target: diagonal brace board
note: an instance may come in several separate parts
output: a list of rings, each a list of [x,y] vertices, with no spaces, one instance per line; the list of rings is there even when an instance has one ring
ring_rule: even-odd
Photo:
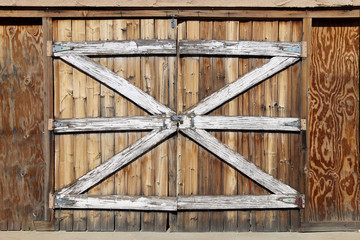
[[[190,130],[192,129],[183,129],[182,132],[187,136],[192,139],[199,144],[231,166],[238,170],[265,188],[276,194],[299,194],[296,190],[276,179],[270,175],[264,172],[255,165],[247,160],[242,156],[238,153],[234,151],[204,130],[198,129]]]
[[[59,195],[76,194],[80,194],[101,181],[110,175],[128,164],[133,161],[146,152],[155,146],[163,140],[168,137],[176,131],[176,126],[165,130],[159,129],[155,129],[145,136],[137,141],[133,144],[111,158],[105,162],[94,169],[90,171],[78,179],[76,181],[60,190],[57,194]]]
[[[95,62],[89,58],[85,56],[80,56],[73,54],[67,55],[60,56],[61,59],[79,69],[88,75],[94,78],[105,85],[111,88],[120,94],[136,104],[148,112],[154,115],[160,115],[165,114],[168,116],[176,114],[173,110],[155,100],[154,98],[115,73],[107,68]]]
[[[216,92],[205,98],[196,105],[190,109],[186,111],[185,115],[203,115],[213,110],[252,87],[284,69],[293,64],[299,60],[299,58],[285,57],[273,57],[269,62],[258,68],[246,74],[242,77],[232,83],[227,85]]]

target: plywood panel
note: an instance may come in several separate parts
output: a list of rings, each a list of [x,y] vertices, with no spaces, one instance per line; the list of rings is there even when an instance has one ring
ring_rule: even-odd
[[[43,208],[44,204],[43,192],[44,186],[45,163],[43,155],[42,140],[44,110],[44,86],[42,52],[42,31],[41,26],[31,26],[0,25],[0,103],[0,196],[0,230],[25,230],[34,229],[32,220],[41,220],[44,216]]]
[[[310,188],[309,204],[311,221],[350,221],[359,220],[359,123],[359,23],[357,19],[353,21],[318,21],[313,24],[312,39],[311,74],[309,104],[310,124],[309,122],[310,148],[310,174],[309,178]]]

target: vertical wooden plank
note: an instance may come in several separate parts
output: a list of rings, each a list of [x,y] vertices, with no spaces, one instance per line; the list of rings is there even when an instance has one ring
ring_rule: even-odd
[[[87,98],[86,107],[86,111],[87,117],[100,117],[100,83],[93,79],[87,76],[86,79],[86,94]],[[101,164],[101,149],[100,134],[94,133],[96,134],[87,134],[87,155],[88,169],[90,170],[96,167]],[[100,20],[86,20],[86,41],[98,41],[100,38]],[[87,227],[88,231],[101,231],[100,218],[100,211],[91,210],[87,212]],[[99,185],[97,185],[89,190],[87,194],[99,195],[101,190]]]
[[[176,147],[177,157],[176,155],[177,161],[177,195],[184,195],[185,193],[185,151],[184,147],[185,143],[185,136],[178,134],[176,139],[177,143]],[[183,72],[185,60],[185,58],[181,58],[178,52],[177,59],[178,63],[177,64],[178,71],[177,72],[177,114],[181,114],[186,109],[185,94],[185,88]],[[186,28],[187,22],[185,21],[178,24],[178,40],[182,40],[186,39]],[[176,231],[184,231],[184,212],[177,212],[177,224]]]
[[[264,136],[262,133],[251,133],[250,154],[252,158],[252,162],[256,165],[262,169],[264,169],[264,164],[262,150],[263,152]],[[251,104],[250,111],[250,115],[257,116],[262,116],[262,111],[261,107],[263,98],[264,86],[261,84],[249,90]],[[265,212],[261,211],[252,211],[252,231],[264,231],[265,216]],[[264,41],[266,36],[265,35],[265,26],[264,22],[260,21],[254,21],[253,24],[252,40],[259,41]],[[252,59],[250,63],[252,68],[258,67],[263,65],[266,62],[262,59],[256,58],[258,59]],[[254,184],[253,194],[259,195],[266,194],[266,192],[263,188],[259,186]]]
[[[306,119],[307,123],[307,129],[309,129],[308,101],[308,96],[310,76],[310,68],[312,49],[312,18],[303,18],[302,28],[303,35],[302,40],[307,42],[307,57],[304,59],[302,59],[301,66],[301,79],[300,96],[301,100],[300,107],[300,115],[302,119]],[[300,141],[301,149],[300,164],[301,168],[300,172],[301,180],[300,189],[302,193],[305,193],[305,206],[309,206],[309,153],[308,149],[309,137],[309,131],[303,131],[300,133],[301,143]],[[305,210],[301,210],[301,222],[305,223],[309,222],[309,208],[305,208]]]
[[[291,112],[291,96],[289,93],[291,85],[291,73],[290,69],[286,69],[278,74],[278,80],[279,112],[279,117],[288,117]],[[279,180],[286,184],[290,184],[290,138],[289,134],[283,133],[278,139],[278,151],[279,155],[278,176]],[[292,23],[291,21],[279,21],[279,41],[287,42],[291,41]],[[289,211],[287,210],[279,210],[279,231],[289,231],[290,220]]]
[[[169,152],[169,159],[168,176],[169,176],[168,183],[168,190],[169,188],[168,196],[172,197],[176,197],[177,193],[176,191],[177,187],[177,180],[176,176],[177,168],[177,136],[173,136],[168,140]],[[168,57],[169,81],[168,94],[168,106],[176,112],[177,112],[177,69],[178,57]],[[176,231],[177,217],[177,213],[171,212],[168,215],[169,220],[168,221],[168,226],[171,231]],[[171,24],[168,24],[169,31],[168,34],[169,39],[177,40],[177,21],[175,18],[175,27],[171,26]]]
[[[54,117],[56,117],[60,116],[60,93],[59,64],[60,60],[58,59],[54,59]],[[58,171],[59,171],[60,167],[60,137],[59,135],[55,135],[54,151],[54,191],[59,190],[60,188],[60,175]],[[53,24],[53,38],[54,40],[58,39],[58,21],[54,21]],[[59,230],[60,225],[59,227],[60,212],[62,212],[58,210],[56,211],[55,212],[55,230]]]
[[[155,159],[151,159],[152,153],[157,150],[153,150],[143,156],[142,164],[141,168],[142,168],[141,178],[142,182],[142,194],[146,196],[154,196],[155,192],[155,181],[154,183],[155,175]],[[157,83],[156,79],[155,62],[155,57],[141,57],[141,67],[142,71],[141,78],[141,88],[147,93],[152,96],[155,96],[154,91]],[[155,23],[154,19],[142,19],[140,23],[141,35],[141,39],[149,40],[150,39],[154,39],[154,35]],[[155,231],[155,213],[151,212],[143,212],[141,218],[141,230],[146,231]]]
[[[217,158],[212,154],[210,159],[211,163],[211,195],[222,195],[224,185],[223,181],[222,170],[225,165],[221,160]],[[213,67],[212,77],[213,83],[213,92],[218,90],[225,85],[225,77],[224,62],[224,58],[214,58],[212,63]],[[211,214],[211,223],[210,227],[211,231],[223,231],[223,218],[223,211],[212,211]],[[226,22],[214,21],[213,26],[213,40],[222,40],[226,34]],[[221,107],[211,113],[211,114],[216,115],[223,115],[223,111]],[[221,141],[223,137],[221,132],[216,132],[214,136]]]
[[[115,175],[115,193],[119,195],[127,195],[127,168],[118,171]],[[123,18],[118,20],[114,20],[114,40],[127,40],[127,22]],[[118,94],[115,94],[115,116],[127,116],[128,114],[127,107],[128,109],[128,102],[125,98]],[[127,231],[127,212],[123,211],[116,211],[115,214],[115,231]],[[127,76],[127,57],[121,58],[114,58],[114,70],[120,77],[126,78]],[[118,153],[124,149],[128,146],[127,132],[115,133],[115,153]]]
[[[199,195],[210,195],[210,182],[211,178],[210,169],[210,158],[211,154],[205,149],[200,147],[199,150]],[[211,63],[213,58],[205,57],[200,57],[200,66],[199,97],[199,101],[212,93],[212,67]],[[198,231],[202,232],[206,232],[210,231],[210,211],[203,211],[198,213]],[[200,30],[200,40],[211,40],[213,35],[213,22],[209,21],[201,21],[199,26]]]
[[[82,118],[86,117],[86,77],[87,76],[75,69],[73,69],[73,86],[74,108],[74,118]],[[75,177],[76,179],[87,173],[88,169],[87,158],[86,134],[76,134],[74,137],[74,150],[75,172]],[[85,20],[72,20],[72,41],[85,41]],[[85,231],[87,226],[86,211],[74,211],[74,216],[73,231]]]
[[[238,140],[238,149],[240,154],[241,154],[246,158],[250,160],[250,137],[249,133],[239,133]],[[238,231],[245,232],[250,231],[250,211],[239,211],[238,216]],[[245,176],[238,174],[238,194],[243,195],[247,195],[251,193],[251,181]],[[249,116],[249,106],[250,108],[249,100],[249,93],[248,91],[239,96],[239,115],[245,116]],[[242,40],[251,40],[252,34],[252,22],[240,22],[239,27],[240,28],[239,33],[240,34],[239,39]],[[250,71],[250,63],[249,59],[241,58],[239,61],[239,77],[245,74]]]
[[[359,48],[359,20],[342,20],[340,21],[313,21],[312,35],[311,75],[309,97],[309,130],[310,166],[309,183],[310,193],[309,197],[310,221],[359,221],[359,201],[360,196],[359,179]]]
[[[290,150],[291,154],[291,164],[290,168],[291,182],[291,186],[300,192],[303,193],[300,188],[300,174],[301,170],[300,159],[300,134],[293,134],[290,136],[291,146]],[[298,63],[291,67],[291,117],[296,117],[301,118],[300,111],[301,104],[300,93],[301,86],[300,69],[301,63]],[[298,42],[302,41],[302,21],[293,21],[292,34],[292,42]],[[296,210],[291,210],[291,231],[298,231],[300,224],[300,212],[297,208]]]
[[[278,156],[276,139],[278,134],[272,133],[264,133],[264,158],[266,167],[265,170],[274,177],[277,178],[277,166]],[[277,76],[274,76],[264,82],[265,94],[265,100],[263,108],[265,116],[272,117],[276,117],[277,115],[276,106],[274,106],[278,101],[278,95],[277,91],[278,87]],[[268,21],[264,22],[265,26],[265,40],[274,42],[278,41],[278,21]],[[276,231],[278,228],[278,211],[265,211],[265,231]]]
[[[187,137],[184,145],[185,149],[185,195],[198,195],[198,145],[189,139]],[[190,107],[198,102],[199,80],[199,57],[190,57],[186,58],[183,72],[184,76],[184,82],[186,91],[185,94],[185,101],[187,106]],[[185,231],[197,231],[198,219],[197,212],[184,212],[185,223]],[[187,40],[199,40],[199,21],[187,21]]]
[[[114,92],[110,89],[103,85],[101,85],[101,93],[100,97],[101,101],[101,117],[114,117]],[[113,156],[115,152],[114,148],[115,146],[114,137],[114,133],[105,133],[101,135],[101,158],[103,163]],[[104,41],[113,39],[113,20],[100,20],[100,40]],[[114,231],[114,211],[101,211],[101,231]],[[110,176],[101,183],[101,195],[109,195],[114,194],[114,176]],[[100,64],[106,67],[111,70],[113,70],[113,58],[100,58]]]
[[[44,135],[43,142],[44,154],[45,164],[46,162],[44,177],[44,221],[53,221],[54,218],[52,209],[49,205],[49,193],[52,193],[54,186],[54,181],[53,183],[54,175],[54,136],[52,132],[48,130],[48,123],[47,119],[54,118],[54,91],[53,68],[53,60],[51,56],[47,56],[47,42],[53,40],[53,22],[52,18],[42,18],[43,38],[43,48],[44,70],[44,125]]]
[[[59,97],[60,99],[59,114],[58,118],[73,118],[73,70],[70,66],[63,62],[59,62],[59,68],[58,66],[59,76]],[[59,188],[63,187],[70,183],[75,178],[74,171],[74,156],[73,158],[74,150],[74,139],[72,135],[63,135],[59,137],[59,168],[56,170],[57,174],[60,174],[59,179]],[[72,27],[71,20],[58,20],[58,37],[57,41],[71,41],[72,31]],[[69,231],[73,230],[73,210],[61,210],[60,219],[60,230],[64,230]]]
[[[223,170],[224,186],[224,195],[237,195],[237,171],[233,168],[224,164]],[[237,79],[238,73],[238,58],[225,58],[225,83],[229,84]],[[237,227],[237,211],[224,211],[224,231],[235,231]],[[239,41],[239,22],[235,21],[226,21],[226,40],[230,40]],[[224,115],[229,116],[238,116],[238,99],[234,99],[224,106]],[[224,134],[225,139],[225,144],[235,151],[237,152],[237,134],[234,132],[228,132]]]
[[[4,154],[7,150],[6,146],[7,146],[6,142],[4,138],[0,138],[1,140],[0,154],[1,152],[0,159],[0,191],[1,193],[5,193],[7,180],[6,179],[6,174],[5,170],[7,166],[7,162],[6,155]],[[7,224],[8,219],[5,207],[5,194],[1,194],[0,199],[0,230],[3,231],[7,230]],[[0,25],[0,50],[1,48],[0,55],[0,70],[2,73],[5,66],[5,27],[2,25]],[[4,132],[5,126],[5,122],[3,118],[4,115],[5,117],[5,110],[2,103],[1,103],[0,108],[0,130]]]
[[[127,185],[127,193],[130,195],[139,195],[141,191],[141,179],[140,181],[141,167],[140,160],[136,161],[128,166]],[[127,65],[127,75],[126,79],[132,84],[140,88],[140,57],[129,57]],[[127,20],[127,40],[139,39],[140,35],[139,20]],[[128,231],[140,231],[140,212],[129,212],[127,216]],[[128,114],[131,116],[140,115],[140,109],[132,103],[128,102]],[[128,133],[128,144],[130,145],[136,141],[140,137],[140,133]]]

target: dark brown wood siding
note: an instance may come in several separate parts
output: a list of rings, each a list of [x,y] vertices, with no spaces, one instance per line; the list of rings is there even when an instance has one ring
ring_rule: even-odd
[[[43,191],[45,163],[43,155],[43,146],[42,142],[44,123],[44,90],[42,52],[42,30],[41,25],[33,25],[21,26],[9,21],[11,25],[0,22],[0,144],[0,230],[24,230],[33,229],[33,220],[43,220],[44,195]]]
[[[359,20],[347,21],[327,21],[314,21],[312,35],[312,47],[310,92],[309,101],[310,153],[309,157],[310,167],[309,183],[310,191],[309,201],[310,221],[351,221],[360,220],[359,209],[360,194],[359,189],[359,24]]]

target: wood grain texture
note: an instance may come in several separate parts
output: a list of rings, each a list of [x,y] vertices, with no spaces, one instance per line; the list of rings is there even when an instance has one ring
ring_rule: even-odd
[[[105,0],[101,2],[94,0],[78,0],[76,3],[71,0],[64,0],[60,2],[44,2],[41,0],[35,0],[30,2],[23,0],[4,0],[1,6],[16,7],[81,7],[85,6],[92,7],[145,7],[149,8],[176,7],[222,7],[220,8],[229,7],[236,7],[240,8],[243,7],[247,8],[251,7],[264,8],[268,7],[273,8],[305,8],[328,7],[355,6],[360,6],[360,2],[357,0],[332,0],[328,1],[324,0],[319,0],[315,2],[311,1],[306,1],[300,2],[295,0],[291,0],[284,2],[280,0],[263,1],[259,0],[244,0],[240,2],[236,0],[230,0],[224,3],[220,3],[215,0],[209,0],[205,3],[200,0],[195,0],[190,2],[185,0],[172,1],[168,0],[164,1],[154,0],[135,0],[131,1],[123,0]]]
[[[86,78],[86,117],[100,117],[100,111],[101,107],[100,100],[101,87],[100,83],[88,76]],[[87,139],[86,139],[88,148],[87,151],[87,160],[88,168],[90,171],[101,164],[101,138],[100,134],[93,133],[95,134],[87,134]],[[86,28],[86,37],[85,35],[87,41],[96,41],[100,40],[100,20],[88,20],[85,22]],[[100,231],[100,223],[101,217],[99,211],[87,211],[87,231]],[[91,189],[86,193],[90,194],[100,194],[100,184]],[[98,59],[94,61],[98,61]]]
[[[44,216],[44,186],[45,168],[44,149],[42,144],[44,120],[44,69],[42,57],[43,51],[42,26],[32,25],[25,26],[7,25],[0,23],[0,103],[0,192],[0,230],[29,230],[34,229],[33,220],[42,220]],[[37,110],[33,111],[35,105]]]
[[[312,39],[313,45],[311,63],[311,75],[309,105],[310,157],[310,174],[309,178],[310,188],[309,204],[311,221],[352,221],[359,220],[359,119],[359,21],[326,22],[318,21],[313,24]]]
[[[87,76],[75,69],[73,69],[73,77],[74,75],[73,84],[74,108],[74,118],[82,118],[86,117],[86,77]],[[88,170],[88,166],[86,157],[87,153],[86,135],[82,134],[74,135],[74,166],[75,178],[78,178],[85,174]],[[85,24],[85,20],[72,20],[72,41],[86,41],[85,35],[86,31]],[[87,227],[87,215],[86,211],[74,211],[74,216],[73,231],[85,231]]]

